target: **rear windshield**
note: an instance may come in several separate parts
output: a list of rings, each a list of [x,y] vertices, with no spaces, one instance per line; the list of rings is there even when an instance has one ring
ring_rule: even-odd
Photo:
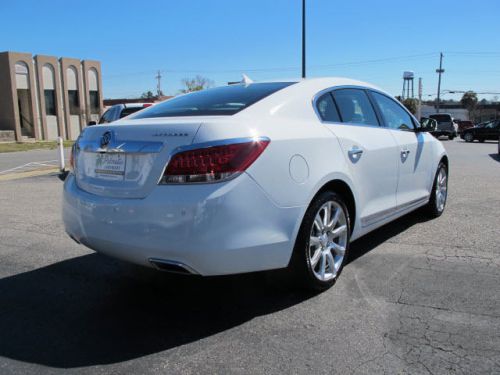
[[[438,123],[448,123],[452,122],[452,120],[450,116],[448,115],[430,115],[429,117],[438,121]]]
[[[292,82],[273,82],[271,83],[254,83],[247,85],[239,84],[219,87],[191,93],[173,98],[166,101],[130,117],[136,119],[164,117],[191,116],[207,116],[232,115],[246,108],[264,98],[294,83]]]
[[[120,119],[121,118],[125,117],[140,110],[144,108],[144,107],[140,106],[142,107],[127,107],[123,109],[120,115]]]

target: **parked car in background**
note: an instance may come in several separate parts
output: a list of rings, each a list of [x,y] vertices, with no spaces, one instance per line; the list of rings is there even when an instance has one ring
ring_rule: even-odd
[[[98,124],[104,124],[113,122],[153,105],[152,103],[128,103],[126,104],[117,104],[112,106],[107,110],[104,113],[99,120]],[[96,125],[96,123],[92,122],[88,125]]]
[[[472,142],[477,139],[479,142],[483,142],[486,140],[497,140],[500,134],[500,120],[495,120],[487,123],[483,126],[476,126],[472,128],[467,129],[462,132],[460,136],[463,139],[467,142]]]
[[[74,240],[96,251],[136,263],[166,271],[207,276],[259,271],[288,267],[297,281],[312,289],[323,290],[334,284],[348,256],[350,242],[422,206],[431,217],[441,216],[445,208],[447,196],[448,157],[442,144],[427,132],[401,103],[383,91],[369,84],[342,78],[317,78],[298,81],[250,83],[245,79],[242,83],[204,90],[176,97],[114,123],[86,128],[74,145],[73,172],[69,174],[64,187],[63,214],[66,231]]]
[[[444,113],[432,114],[428,117],[437,121],[437,126],[435,130],[430,133],[438,138],[438,137],[443,136],[447,136],[452,141],[457,135],[457,130],[453,118],[451,114]]]
[[[494,121],[495,120],[490,120],[486,121],[476,124],[475,127],[483,127],[490,123]]]
[[[461,134],[463,130],[474,127],[474,123],[472,121],[466,120],[464,121],[458,121],[457,126],[458,124],[458,128],[457,133],[460,134]]]

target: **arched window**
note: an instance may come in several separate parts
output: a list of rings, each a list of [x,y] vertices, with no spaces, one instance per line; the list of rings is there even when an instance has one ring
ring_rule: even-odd
[[[34,137],[34,125],[32,111],[29,70],[28,66],[24,61],[20,61],[15,64],[16,81],[16,85],[18,101],[18,106],[20,121],[21,132],[23,136]]]
[[[96,68],[92,68],[88,70],[89,97],[90,105],[90,114],[99,114],[100,112],[99,90],[98,83],[98,74]]]
[[[53,66],[50,64],[45,64],[42,68],[43,84],[45,104],[45,112],[47,116],[56,116],[56,108],[55,85],[55,75]]]
[[[80,115],[80,105],[78,91],[78,82],[77,78],[78,76],[76,68],[73,66],[69,66],[66,71],[67,79],[67,84],[68,102],[70,115]]]

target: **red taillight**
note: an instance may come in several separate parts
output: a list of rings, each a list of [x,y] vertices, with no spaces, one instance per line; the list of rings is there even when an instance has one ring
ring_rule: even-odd
[[[165,171],[162,181],[164,183],[183,183],[212,182],[219,181],[234,177],[247,169],[259,156],[265,149],[270,142],[267,138],[240,143],[235,143],[224,145],[219,145],[203,148],[179,152],[172,157]]]
[[[149,107],[153,105],[150,103],[145,103],[147,104],[143,104],[143,108]]]

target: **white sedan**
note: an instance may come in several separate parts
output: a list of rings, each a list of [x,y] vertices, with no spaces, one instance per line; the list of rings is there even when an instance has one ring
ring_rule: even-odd
[[[290,82],[244,83],[215,88],[180,96],[152,107],[112,124],[87,128],[79,138],[74,149],[73,170],[65,181],[63,215],[66,231],[76,241],[96,251],[139,264],[168,271],[204,275],[232,274],[289,267],[291,275],[307,287],[321,290],[333,285],[348,255],[350,242],[411,211],[424,206],[427,213],[435,217],[441,215],[445,207],[447,195],[448,158],[442,145],[398,102],[385,92],[367,83],[340,78],[319,78]]]

